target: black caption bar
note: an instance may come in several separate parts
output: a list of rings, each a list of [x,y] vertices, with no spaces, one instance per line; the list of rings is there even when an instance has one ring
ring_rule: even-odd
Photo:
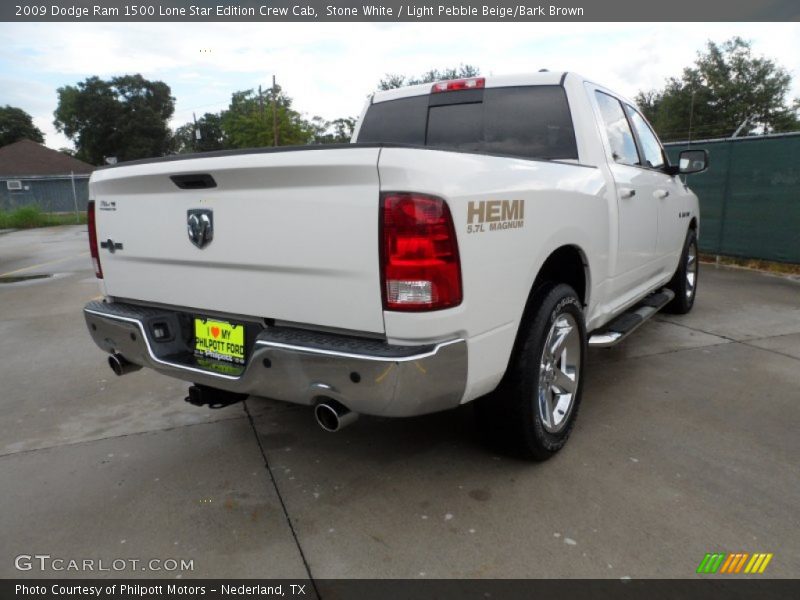
[[[385,600],[484,600],[488,598],[507,600],[529,600],[533,598],[568,598],[572,600],[741,600],[753,598],[768,600],[800,597],[800,580],[743,579],[713,577],[688,580],[459,580],[455,579],[441,580],[201,580],[188,581],[168,580],[0,580],[0,599],[79,600],[99,597],[105,600],[150,600],[200,598],[218,600],[233,598],[268,599],[275,598],[327,600],[359,600],[374,598]]]
[[[640,0],[457,0],[451,2],[384,0],[358,2],[353,0],[240,0],[236,1],[180,0],[137,1],[114,0],[58,0],[40,1],[4,0],[0,5],[0,20],[26,22],[46,21],[145,22],[170,21],[191,22],[230,21],[243,22],[342,22],[346,21],[401,22],[509,21],[526,22],[549,21],[603,22],[616,21],[712,22],[717,21],[787,21],[800,19],[800,3],[795,0],[702,0],[668,0],[664,2],[648,2]]]

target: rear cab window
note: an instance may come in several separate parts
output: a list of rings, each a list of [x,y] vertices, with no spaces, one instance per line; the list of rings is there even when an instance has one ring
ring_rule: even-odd
[[[565,90],[557,84],[454,91],[421,95],[375,103],[368,108],[357,139],[358,143],[396,143],[472,152],[478,152],[531,159],[564,160],[578,160],[578,154],[574,128]]]

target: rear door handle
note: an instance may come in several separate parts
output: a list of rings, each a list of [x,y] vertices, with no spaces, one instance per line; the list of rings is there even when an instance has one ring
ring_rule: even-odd
[[[654,192],[655,197],[659,199],[664,199],[668,197],[669,195],[669,190],[659,189]]]
[[[619,194],[620,198],[625,199],[630,198],[636,195],[636,190],[631,188],[620,188],[619,190]]]

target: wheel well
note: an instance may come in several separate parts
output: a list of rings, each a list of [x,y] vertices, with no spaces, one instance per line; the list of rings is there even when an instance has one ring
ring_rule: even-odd
[[[576,292],[584,307],[587,303],[587,281],[589,276],[588,265],[581,250],[574,246],[562,246],[550,254],[539,271],[533,285],[531,292],[545,282],[565,283],[571,286]]]
[[[697,222],[696,218],[692,218],[689,225],[689,229],[697,231]]]
[[[536,290],[546,283],[564,283],[571,286],[577,294],[581,304],[585,307],[588,301],[587,291],[590,274],[588,264],[582,251],[575,246],[568,245],[560,247],[551,253],[540,268],[529,293],[522,319],[522,323],[533,315],[536,308],[531,302]],[[517,334],[510,360],[520,351],[520,332],[524,330],[521,324]]]

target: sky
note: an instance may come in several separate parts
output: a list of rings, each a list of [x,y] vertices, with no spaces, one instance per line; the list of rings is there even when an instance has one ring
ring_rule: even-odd
[[[710,39],[719,43],[737,34],[753,42],[755,53],[773,58],[793,75],[792,97],[800,97],[800,23],[785,23],[285,23],[1,23],[0,32],[0,105],[18,106],[33,116],[35,124],[45,133],[45,144],[54,149],[73,146],[52,124],[59,86],[73,85],[94,74],[104,78],[133,73],[168,83],[177,102],[172,128],[192,120],[192,113],[216,112],[227,107],[231,92],[270,85],[273,74],[300,112],[329,119],[360,114],[366,97],[386,73],[415,74],[465,63],[479,67],[484,75],[532,72],[544,68],[554,71],[574,70],[630,98],[639,91],[661,87],[667,77],[678,76]]]

